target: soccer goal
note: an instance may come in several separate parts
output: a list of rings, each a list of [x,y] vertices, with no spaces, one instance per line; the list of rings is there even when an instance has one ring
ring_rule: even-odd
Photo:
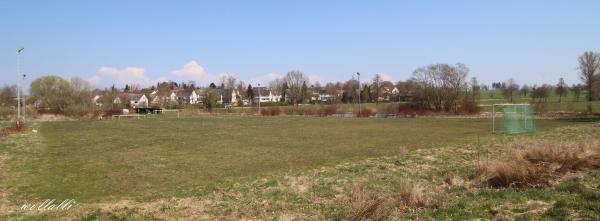
[[[496,119],[496,112],[501,111],[502,113],[502,128],[504,133],[508,134],[512,134],[533,132],[537,131],[535,123],[535,117],[531,107],[529,104],[492,104],[492,131],[494,134],[497,130],[497,124],[499,123]]]

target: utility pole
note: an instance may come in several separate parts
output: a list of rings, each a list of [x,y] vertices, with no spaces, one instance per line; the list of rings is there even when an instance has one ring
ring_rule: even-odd
[[[19,125],[20,125],[21,117],[21,79],[20,60],[20,55],[24,48],[21,48],[17,50],[17,70],[19,78],[18,86],[17,91],[17,117],[16,124]]]

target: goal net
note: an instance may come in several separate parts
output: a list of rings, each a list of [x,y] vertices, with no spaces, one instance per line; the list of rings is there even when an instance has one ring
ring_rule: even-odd
[[[494,104],[492,112],[493,124],[493,132],[497,131],[497,127],[500,122],[496,122],[496,112],[501,111],[502,113],[502,129],[504,133],[510,134],[525,133],[538,131],[535,124],[535,117],[531,107],[529,104]]]

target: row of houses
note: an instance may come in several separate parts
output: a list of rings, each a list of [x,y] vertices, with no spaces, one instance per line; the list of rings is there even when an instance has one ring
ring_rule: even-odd
[[[195,89],[191,90],[172,90],[166,93],[156,90],[146,94],[139,92],[124,92],[112,99],[112,104],[119,104],[128,105],[133,108],[138,107],[147,107],[155,105],[176,104],[174,105],[193,104],[202,104],[205,89]],[[251,103],[248,99],[243,99],[244,96],[236,89],[221,89],[219,88],[215,90],[217,98],[217,103],[222,104],[226,104],[237,105],[241,103],[247,105]],[[272,91],[265,87],[263,88],[255,88],[255,95],[254,102],[268,103],[269,102],[279,102],[281,99],[281,95],[274,94]],[[102,99],[104,95],[100,92],[98,92],[93,94],[92,103],[98,106],[102,106],[104,99]]]
[[[133,108],[140,107],[148,107],[157,105],[159,106],[171,104],[175,105],[192,104],[202,104],[204,94],[206,89],[188,89],[186,90],[177,90],[161,91],[155,90],[149,93],[135,92],[124,92],[117,96],[112,100],[112,104],[120,104],[127,105]],[[251,102],[236,89],[226,89],[218,88],[215,90],[217,98],[217,103],[227,105],[231,105],[236,106],[240,104],[249,105]],[[283,100],[281,94],[276,93],[266,87],[253,87],[254,99],[254,103],[258,102],[265,103],[285,101],[289,102],[291,99],[287,96]],[[314,103],[329,103],[338,99],[342,96],[343,90],[338,91],[334,94],[327,93],[323,88],[316,90],[312,90],[312,94],[310,101]],[[383,94],[379,97],[380,101],[389,101],[390,97],[399,93],[398,88],[383,88]],[[98,106],[102,106],[105,99],[102,99],[104,95],[100,92],[93,94],[92,103]]]

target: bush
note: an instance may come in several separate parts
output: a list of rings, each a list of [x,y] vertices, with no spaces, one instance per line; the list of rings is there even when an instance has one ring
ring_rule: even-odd
[[[470,99],[464,99],[460,102],[458,112],[462,114],[477,114],[481,111],[481,107],[478,104],[478,103]]]
[[[360,112],[356,111],[355,114],[358,117],[371,117],[373,114],[373,110],[369,108],[362,108]]]
[[[400,110],[398,114],[398,115],[407,116],[421,116],[426,115],[427,111],[425,109],[421,108],[416,108],[406,107],[401,109]]]
[[[496,160],[479,163],[475,176],[483,186],[496,187],[516,187],[545,186],[549,185],[551,180],[560,178],[567,172],[588,169],[595,169],[600,168],[600,140],[596,139],[589,139],[580,143],[547,143],[531,141],[521,141],[509,144],[513,150],[509,160]]]
[[[390,215],[392,210],[386,202],[385,198],[381,196],[377,193],[373,191],[368,190],[362,186],[355,185],[353,188],[348,199],[346,200],[345,205],[345,218],[352,221],[357,220],[386,220]]]
[[[109,109],[104,111],[104,116],[108,117],[112,117],[114,115],[119,115],[123,114],[123,110],[121,109]]]
[[[0,107],[0,119],[6,119],[10,118],[10,116],[14,115],[16,112],[14,108],[6,107]]]
[[[329,105],[325,106],[321,106],[321,109],[320,107],[318,115],[321,116],[325,117],[326,116],[331,116],[335,114],[336,114],[337,107],[333,105]]]
[[[76,117],[82,117],[87,115],[91,113],[91,111],[89,107],[81,105],[70,105],[65,108],[63,113],[65,116]]]
[[[262,116],[276,116],[280,115],[281,111],[279,108],[274,107],[269,109],[265,108],[260,110]]]
[[[377,112],[385,115],[386,116],[390,114],[394,114],[398,113],[400,106],[399,104],[379,104],[377,108]]]
[[[19,133],[24,131],[25,130],[25,126],[23,122],[22,122],[19,124],[17,124],[16,122],[10,126],[3,128],[0,129],[0,137],[4,137],[9,135],[13,133]]]
[[[316,115],[318,111],[311,107],[304,107],[302,110],[302,111],[301,115],[305,115],[309,116]]]
[[[396,206],[404,210],[408,209],[429,208],[435,207],[439,206],[439,201],[440,203],[442,197],[437,193],[431,192],[427,192],[425,188],[417,183],[403,182],[400,187],[400,189],[395,198],[395,202]],[[437,198],[439,200],[433,200]]]

